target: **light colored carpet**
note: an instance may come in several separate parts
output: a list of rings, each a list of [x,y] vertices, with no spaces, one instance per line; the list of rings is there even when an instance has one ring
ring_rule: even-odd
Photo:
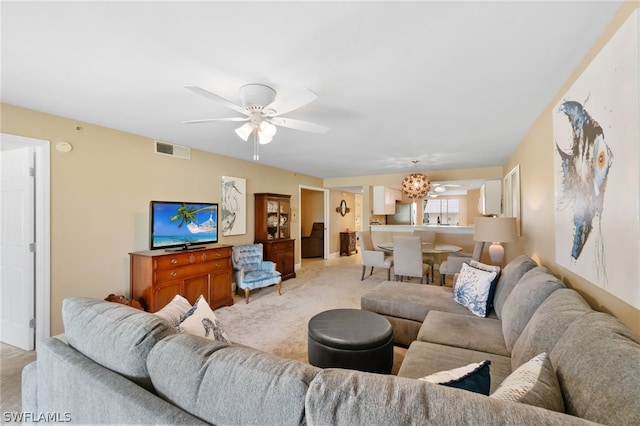
[[[283,284],[282,295],[278,296],[277,287],[270,287],[253,291],[248,305],[241,296],[234,297],[234,306],[217,309],[215,313],[232,341],[287,358],[307,362],[307,323],[316,314],[333,308],[360,308],[360,297],[386,279],[386,270],[375,270],[373,275],[360,282],[362,264],[355,262],[356,256],[321,261],[304,261],[303,268],[298,271],[295,279],[286,280]],[[394,355],[394,373],[396,373],[405,351],[403,348],[397,348]]]
[[[13,412],[21,412],[21,374],[24,366],[35,360],[36,356],[35,351],[25,351],[0,342],[0,413]]]

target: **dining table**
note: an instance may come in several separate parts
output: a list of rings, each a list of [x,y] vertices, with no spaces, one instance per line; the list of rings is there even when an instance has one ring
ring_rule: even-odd
[[[434,282],[434,268],[435,264],[440,265],[441,261],[439,257],[443,254],[448,254],[462,251],[462,247],[451,244],[442,244],[438,243],[422,242],[422,251],[424,260],[431,266],[431,281]],[[377,243],[377,247],[386,252],[392,254],[393,252],[393,242]]]

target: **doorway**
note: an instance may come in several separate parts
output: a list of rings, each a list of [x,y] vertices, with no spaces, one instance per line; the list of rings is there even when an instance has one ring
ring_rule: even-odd
[[[0,240],[0,264],[2,272],[0,276],[0,341],[25,350],[33,350],[38,341],[50,336],[50,195],[49,142],[15,135],[1,134],[0,141],[0,165],[2,169],[0,176],[0,220],[2,233]]]
[[[328,202],[329,192],[327,189],[300,185],[299,190],[299,212],[298,217],[300,241],[301,253],[301,266],[303,261],[315,258],[306,259],[302,257],[302,238],[306,236],[310,235],[313,224],[319,222],[324,223],[323,246],[321,259],[329,259],[329,239]],[[316,261],[321,258],[315,257]]]

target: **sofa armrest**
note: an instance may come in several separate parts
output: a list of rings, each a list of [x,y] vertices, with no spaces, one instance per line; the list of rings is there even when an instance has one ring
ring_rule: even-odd
[[[22,371],[21,393],[22,392],[21,398],[22,408],[22,412],[36,413],[38,412],[37,399],[37,362],[33,361],[25,366]]]
[[[263,261],[262,264],[262,270],[264,271],[268,271],[272,272],[276,270],[276,266],[275,262],[269,261]]]

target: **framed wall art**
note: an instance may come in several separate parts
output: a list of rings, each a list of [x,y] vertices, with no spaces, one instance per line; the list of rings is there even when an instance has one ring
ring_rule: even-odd
[[[221,214],[221,221],[220,226],[222,235],[226,236],[246,234],[246,180],[243,178],[226,176],[222,176],[222,191]]]

